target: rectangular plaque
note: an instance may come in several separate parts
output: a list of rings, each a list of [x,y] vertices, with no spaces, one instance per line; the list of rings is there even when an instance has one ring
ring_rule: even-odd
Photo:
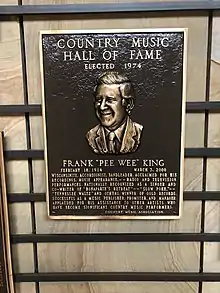
[[[12,273],[11,258],[10,239],[9,228],[8,216],[7,201],[6,192],[5,173],[4,168],[3,145],[3,135],[0,131],[0,293],[13,293],[14,289]]]
[[[185,86],[187,30],[180,28],[166,29],[99,30],[73,31],[40,31],[40,50],[43,99],[43,115],[45,139],[45,152],[48,213],[50,217],[56,219],[176,219],[180,217],[183,188],[184,124],[185,108]]]

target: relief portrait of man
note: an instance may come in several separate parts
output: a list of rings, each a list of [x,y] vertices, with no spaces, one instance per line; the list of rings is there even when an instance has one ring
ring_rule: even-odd
[[[135,97],[132,83],[126,75],[113,71],[103,72],[100,76],[98,76],[96,84],[94,88],[94,105],[96,116],[100,123],[100,124],[89,130],[86,136],[88,143],[92,150],[97,154],[124,154],[136,152],[141,142],[141,135],[143,130],[143,126],[135,122],[130,118],[131,112],[134,107],[134,103]]]

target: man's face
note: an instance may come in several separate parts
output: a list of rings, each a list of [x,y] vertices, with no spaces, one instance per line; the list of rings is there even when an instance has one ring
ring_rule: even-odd
[[[102,84],[104,85],[99,85],[96,92],[95,105],[96,114],[102,125],[112,131],[116,129],[122,124],[124,120],[127,115],[125,105],[122,105],[122,99],[120,95],[119,89],[119,85],[115,84],[109,85]]]

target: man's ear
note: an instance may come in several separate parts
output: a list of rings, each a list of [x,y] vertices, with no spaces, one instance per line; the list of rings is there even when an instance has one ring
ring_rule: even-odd
[[[128,101],[124,98],[122,98],[122,106],[126,107],[128,103]]]
[[[124,97],[122,101],[122,105],[126,107],[126,110],[129,115],[134,107],[134,93],[133,88],[131,84],[131,83],[126,82],[126,83],[121,84],[119,88],[121,96],[122,97]]]
[[[122,100],[122,104],[125,108],[126,106],[126,112],[130,115],[131,112],[134,107],[134,102],[132,98],[123,98]]]

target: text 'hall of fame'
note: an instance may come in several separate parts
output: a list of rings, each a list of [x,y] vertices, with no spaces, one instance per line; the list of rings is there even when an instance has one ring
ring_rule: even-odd
[[[120,56],[120,47],[123,43],[123,38],[116,37],[110,38],[105,36],[94,38],[84,37],[68,38],[66,41],[64,38],[60,38],[57,42],[57,47],[63,50],[63,61],[89,61],[89,63],[84,63],[84,67],[86,70],[95,69],[115,69],[115,63],[109,63],[109,61],[115,62]],[[128,50],[128,60],[136,62],[142,60],[153,59],[160,60],[162,57],[162,48],[167,48],[169,45],[169,38],[165,36],[165,37],[152,36],[150,37],[129,37],[126,39]],[[93,49],[100,49],[99,59],[103,61],[100,63],[92,62],[97,60]],[[140,66],[140,62],[135,65],[131,65],[136,67]],[[124,66],[130,68],[130,64]]]
[[[41,60],[45,143],[48,213],[51,218],[58,219],[118,219],[139,219],[143,218],[168,219],[176,219],[180,217],[183,188],[183,131],[185,108],[185,87],[186,29],[163,29],[147,30],[121,30],[92,31],[49,31],[41,32]]]

